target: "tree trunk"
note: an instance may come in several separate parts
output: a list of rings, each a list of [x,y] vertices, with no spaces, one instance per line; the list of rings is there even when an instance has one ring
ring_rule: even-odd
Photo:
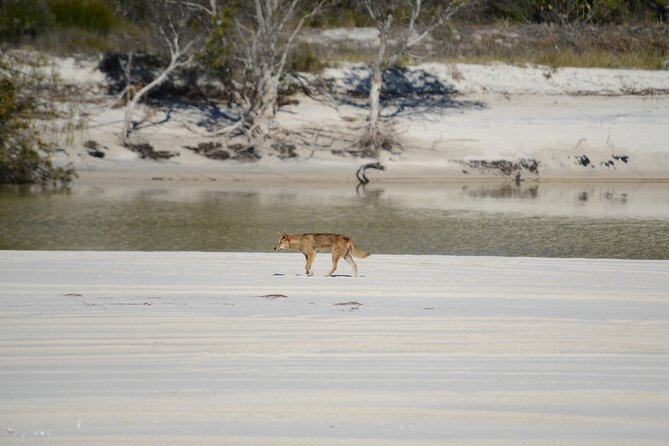
[[[368,120],[370,124],[376,126],[378,120],[380,115],[380,95],[382,87],[382,74],[385,67],[384,62],[386,57],[387,39],[387,33],[389,31],[392,20],[392,16],[389,16],[386,21],[383,27],[379,29],[380,35],[380,42],[375,62],[372,68],[369,102],[369,115]]]
[[[278,81],[268,70],[262,77],[251,112],[249,126],[251,141],[254,145],[259,144],[263,139],[269,135],[270,125],[275,116],[278,99]]]
[[[121,137],[122,141],[122,145],[127,147],[128,143],[128,139],[132,130],[131,127],[131,121],[134,110],[137,103],[135,100],[136,95],[127,102],[126,106],[124,122]]]
[[[375,64],[372,71],[370,91],[369,102],[369,113],[368,120],[370,127],[376,127],[380,114],[380,96],[382,85],[382,68],[377,64]]]
[[[380,34],[380,42],[375,62],[372,68],[372,70],[369,99],[369,105],[368,126],[366,138],[367,142],[366,144],[372,146],[378,155],[379,125],[379,120],[381,111],[380,96],[383,84],[382,74],[385,67],[385,63],[388,33],[392,22],[392,15],[389,15],[386,19],[384,26],[379,28]]]

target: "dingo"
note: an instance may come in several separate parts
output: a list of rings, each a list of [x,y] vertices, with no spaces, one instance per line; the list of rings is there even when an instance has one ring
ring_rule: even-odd
[[[316,252],[326,249],[332,248],[332,260],[333,264],[331,270],[326,276],[331,276],[336,269],[338,260],[343,257],[352,267],[354,275],[357,278],[357,266],[353,260],[352,255],[359,258],[366,258],[370,253],[361,250],[357,247],[353,240],[343,235],[328,233],[290,234],[280,233],[280,238],[273,250],[292,249],[296,249],[301,251],[306,257],[306,274],[309,276],[313,275],[311,267],[315,258]]]

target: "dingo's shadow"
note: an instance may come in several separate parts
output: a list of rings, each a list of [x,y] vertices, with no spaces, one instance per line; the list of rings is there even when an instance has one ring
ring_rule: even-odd
[[[308,276],[305,274],[295,274],[292,276],[299,277],[333,277],[331,278],[344,277],[352,278],[355,277],[351,274],[333,274],[330,276],[320,275]],[[275,277],[284,277],[289,275],[290,274],[280,273],[273,273],[272,276]],[[366,277],[361,275],[359,277],[360,278]]]

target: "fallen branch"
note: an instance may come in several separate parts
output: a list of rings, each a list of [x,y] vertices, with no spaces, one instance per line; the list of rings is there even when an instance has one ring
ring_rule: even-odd
[[[360,184],[367,184],[371,181],[365,175],[366,170],[371,168],[377,170],[384,171],[385,167],[379,162],[373,162],[375,163],[370,163],[362,165],[357,171],[356,176]]]

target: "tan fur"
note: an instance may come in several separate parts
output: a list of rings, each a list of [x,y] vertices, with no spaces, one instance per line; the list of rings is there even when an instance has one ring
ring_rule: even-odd
[[[314,260],[316,252],[326,249],[332,249],[332,267],[330,271],[326,276],[331,276],[337,267],[337,263],[340,258],[344,258],[353,268],[354,276],[357,277],[357,266],[351,257],[365,258],[370,254],[358,248],[352,239],[339,234],[325,233],[289,234],[281,233],[274,250],[291,249],[296,249],[300,251],[305,255],[306,261],[306,274],[310,276],[314,274],[311,269]]]

